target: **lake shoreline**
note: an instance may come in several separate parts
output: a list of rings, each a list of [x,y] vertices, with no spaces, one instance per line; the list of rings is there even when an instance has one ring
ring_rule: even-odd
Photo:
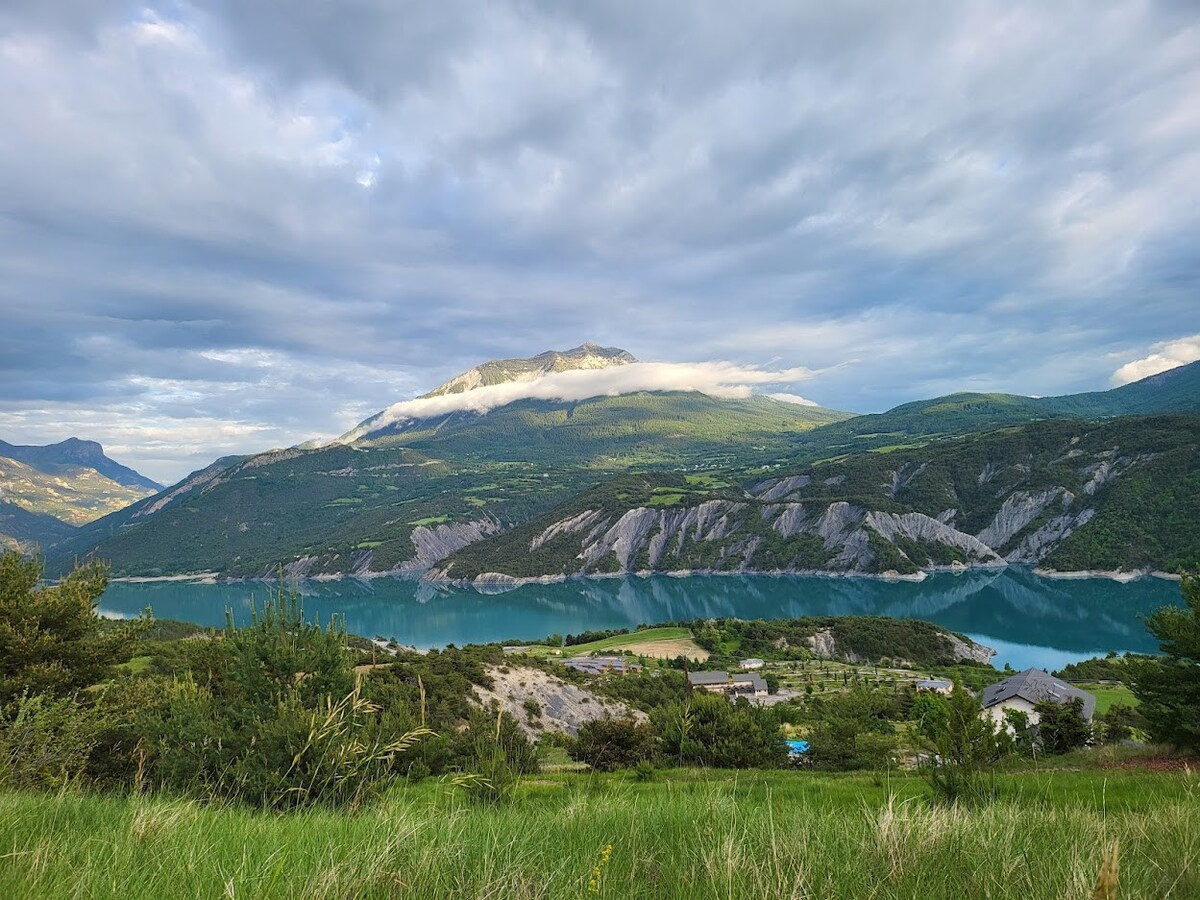
[[[644,570],[625,572],[550,575],[518,577],[500,573],[485,573],[473,579],[427,578],[420,570],[398,569],[380,572],[340,573],[317,574],[300,578],[286,577],[287,583],[306,582],[369,581],[386,578],[420,581],[428,584],[472,588],[484,593],[498,593],[527,585],[615,579],[660,577],[685,578],[694,576],[815,577],[838,579],[858,579],[902,583],[919,583],[936,574],[962,574],[1013,569],[1027,570],[1040,577],[1053,580],[1108,580],[1124,584],[1146,579],[1156,579],[1179,582],[1182,576],[1176,573],[1147,569],[1129,571],[1117,570],[1096,570],[1062,571],[1037,567],[995,564],[976,566],[957,565],[929,567],[914,573],[885,572],[881,573],[845,572],[826,570],[724,570],[690,569],[662,571]],[[223,577],[216,571],[158,576],[124,576],[109,578],[114,583],[144,584],[163,583],[233,584],[258,582],[275,583],[278,578],[262,576]]]

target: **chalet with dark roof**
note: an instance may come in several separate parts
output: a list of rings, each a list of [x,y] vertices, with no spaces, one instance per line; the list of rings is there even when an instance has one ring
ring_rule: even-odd
[[[1019,710],[1029,716],[1029,724],[1037,725],[1039,718],[1034,705],[1045,700],[1060,704],[1067,704],[1078,698],[1082,701],[1084,719],[1090,722],[1094,713],[1096,702],[1095,696],[1079,689],[1037,668],[1031,668],[1023,672],[1009,677],[986,688],[982,695],[982,709],[1000,726],[1005,725],[1005,712],[1010,709]]]

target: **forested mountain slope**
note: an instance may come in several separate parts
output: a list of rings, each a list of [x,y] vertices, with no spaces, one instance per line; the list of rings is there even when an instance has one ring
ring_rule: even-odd
[[[466,547],[440,564],[435,577],[482,580],[638,571],[819,571],[910,574],[932,566],[1032,564],[1067,570],[1156,568],[1177,571],[1200,564],[1200,417],[1165,416],[1098,423],[1048,421],[887,453],[870,453],[788,470],[743,485],[678,474],[625,476],[586,492],[525,525]]]

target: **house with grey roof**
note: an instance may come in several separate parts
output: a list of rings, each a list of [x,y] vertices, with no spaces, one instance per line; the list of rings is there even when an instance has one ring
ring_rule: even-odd
[[[743,696],[754,698],[767,697],[768,687],[764,679],[756,673],[730,673],[719,671],[717,672],[688,672],[688,683],[694,689],[699,689],[732,697]]]
[[[1009,677],[986,688],[982,695],[981,703],[984,714],[989,715],[998,726],[1005,727],[1005,712],[1010,709],[1024,712],[1028,717],[1029,725],[1036,725],[1040,718],[1035,709],[1036,704],[1046,700],[1060,704],[1067,704],[1076,699],[1081,700],[1084,719],[1090,722],[1094,713],[1096,702],[1095,696],[1079,689],[1037,668],[1032,668]]]
[[[729,683],[729,676],[727,672],[719,671],[711,672],[688,672],[688,679],[689,685],[694,688],[700,688],[716,692],[723,692]]]

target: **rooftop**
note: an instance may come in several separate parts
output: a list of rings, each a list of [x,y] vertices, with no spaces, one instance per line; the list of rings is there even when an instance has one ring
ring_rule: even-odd
[[[692,672],[688,673],[688,680],[691,685],[723,685],[729,683],[729,676],[727,672]]]
[[[982,705],[985,709],[1014,698],[1020,698],[1034,704],[1046,700],[1061,704],[1068,703],[1077,698],[1082,700],[1084,718],[1091,720],[1096,704],[1095,696],[1079,689],[1037,668],[1032,668],[1007,678],[986,688],[982,697]]]

